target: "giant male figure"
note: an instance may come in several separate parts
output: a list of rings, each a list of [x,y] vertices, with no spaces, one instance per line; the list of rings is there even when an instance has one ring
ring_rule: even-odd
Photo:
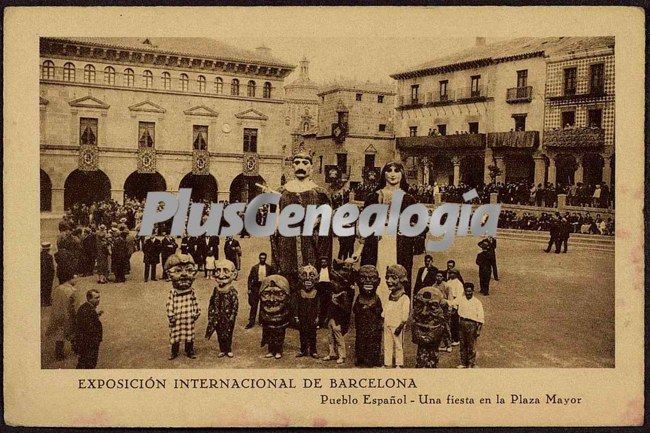
[[[299,268],[308,265],[316,266],[317,261],[324,256],[330,262],[332,249],[331,234],[319,236],[318,221],[311,236],[284,237],[276,233],[271,239],[271,243],[273,262],[278,268],[279,274],[287,278],[291,291],[291,312],[293,318],[297,321],[296,311],[297,299],[300,285],[298,275]],[[310,179],[313,165],[312,155],[302,147],[292,158],[292,165],[294,172],[294,178],[288,181],[280,190],[279,213],[285,207],[291,204],[299,204],[306,208],[309,205],[319,205],[330,204],[330,200],[324,188],[320,187]]]

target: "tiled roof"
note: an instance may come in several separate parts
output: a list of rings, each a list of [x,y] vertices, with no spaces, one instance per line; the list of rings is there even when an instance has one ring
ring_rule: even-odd
[[[118,48],[177,55],[194,56],[212,59],[246,62],[293,69],[295,66],[274,57],[264,52],[260,52],[238,48],[210,38],[196,37],[173,37],[151,38],[107,37],[71,37],[69,38],[48,38],[112,48]],[[143,43],[147,40],[151,43]]]
[[[302,77],[300,77],[285,86],[285,88],[302,88],[317,89],[318,85],[313,81],[307,77],[308,78]]]
[[[597,50],[614,46],[614,37],[551,37],[541,38],[523,37],[481,46],[477,46],[423,63],[391,75],[395,79],[400,75],[431,70],[448,66],[472,62],[505,60],[510,57],[532,55],[537,53],[549,56],[568,54],[573,52]]]
[[[371,92],[389,94],[395,94],[396,89],[394,84],[390,84],[367,82],[360,82],[352,80],[335,80],[327,83],[320,87],[319,95],[330,93],[337,91],[350,91]]]

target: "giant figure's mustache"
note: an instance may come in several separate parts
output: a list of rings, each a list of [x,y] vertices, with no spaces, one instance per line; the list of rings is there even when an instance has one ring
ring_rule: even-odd
[[[305,174],[305,175],[307,174],[306,170],[302,169],[299,169],[295,171],[295,174]]]

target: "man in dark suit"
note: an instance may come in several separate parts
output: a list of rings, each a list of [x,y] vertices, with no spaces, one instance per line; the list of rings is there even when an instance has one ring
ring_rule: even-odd
[[[486,239],[487,243],[488,241],[490,255],[491,263],[493,274],[495,281],[499,281],[497,266],[496,257],[496,252],[497,242],[496,238],[489,235]]]
[[[78,358],[77,369],[95,369],[97,362],[99,349],[103,335],[103,331],[102,324],[99,318],[103,311],[97,311],[96,309],[100,301],[100,293],[95,289],[91,289],[86,294],[86,302],[79,307],[75,316],[75,330],[74,345]]]
[[[479,268],[480,293],[484,295],[489,295],[489,285],[492,273],[492,262],[490,248],[490,242],[486,239],[478,243],[478,246],[483,250],[477,255],[476,262]]]
[[[50,253],[51,244],[48,242],[42,242],[41,247],[41,306],[51,306],[52,302],[52,289],[55,270],[53,257]]]
[[[567,219],[563,217],[560,222],[559,225],[558,241],[556,243],[556,253],[558,253],[561,249],[563,253],[567,253],[568,240],[570,236],[572,229],[572,225]]]
[[[175,240],[168,232],[161,241],[161,255],[163,271],[163,279],[169,280],[167,273],[167,271],[163,268],[168,258],[176,252],[177,245]]]
[[[445,276],[445,281],[449,281],[449,271],[453,269],[457,270],[456,271],[456,277],[461,283],[465,283],[460,273],[461,272],[456,269],[456,264],[454,260],[448,260],[446,265],[447,269],[443,272],[444,278]]]
[[[241,270],[240,255],[241,257],[241,248],[239,242],[231,236],[228,236],[224,245],[224,254],[226,259],[234,263],[238,271]]]
[[[438,270],[433,264],[433,257],[427,253],[424,258],[424,266],[419,268],[417,274],[416,279],[414,284],[413,295],[416,295],[421,288],[431,286],[435,283],[436,279],[435,277]],[[406,294],[410,296],[410,292]]]
[[[161,245],[161,241],[152,236],[151,236],[145,240],[143,247],[144,274],[144,281],[147,282],[150,276],[152,281],[156,281],[156,268],[158,263],[160,263]]]
[[[111,258],[113,263],[113,270],[115,274],[115,283],[124,283],[127,266],[130,256],[126,240],[127,232],[119,232],[114,238]]]
[[[267,254],[263,252],[259,254],[259,263],[252,266],[248,278],[248,302],[250,306],[249,321],[245,329],[250,329],[255,325],[256,317],[258,316],[259,296],[259,292],[262,280],[267,276],[275,274],[275,270],[272,265],[266,263]]]
[[[207,246],[208,246],[207,251],[207,255],[209,256],[213,256],[215,260],[215,261],[219,259],[219,250],[220,240],[218,236],[209,236]]]
[[[549,231],[550,237],[549,242],[547,247],[544,251],[548,253],[550,252],[552,246],[555,245],[556,253],[560,253],[560,223],[558,219],[554,217],[551,221]]]

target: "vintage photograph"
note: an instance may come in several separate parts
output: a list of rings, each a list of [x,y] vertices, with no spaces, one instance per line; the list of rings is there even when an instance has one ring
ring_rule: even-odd
[[[615,100],[615,37],[476,37],[457,38],[366,38],[54,37],[40,37],[40,137],[41,365],[42,369],[339,368],[614,368]],[[432,212],[443,203],[501,205],[496,236],[458,236],[446,252],[426,251],[427,231],[420,235],[348,236],[255,237],[244,231],[236,236],[171,236],[171,221],[157,224],[152,236],[138,236],[148,191],[176,192],[191,187],[191,203],[205,203],[203,222],[209,218],[210,203],[248,203],[262,191],[281,194],[279,205],[258,208],[257,222],[291,204],[357,205],[390,204],[395,190],[405,192],[402,207],[421,202]]]

